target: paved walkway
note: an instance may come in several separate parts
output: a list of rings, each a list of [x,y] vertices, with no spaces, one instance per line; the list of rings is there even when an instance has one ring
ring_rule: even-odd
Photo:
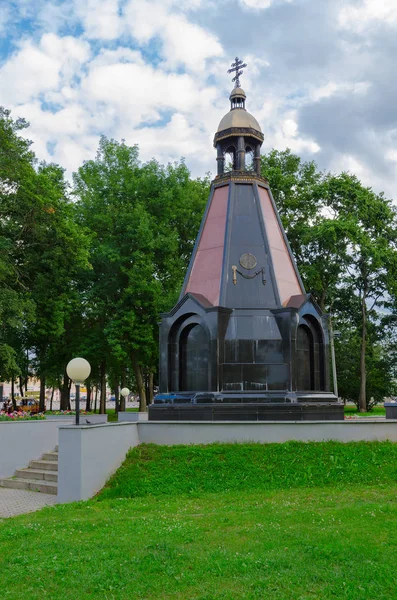
[[[12,517],[17,515],[36,511],[48,505],[54,505],[57,501],[57,496],[49,494],[17,489],[7,488],[0,487],[0,518]]]

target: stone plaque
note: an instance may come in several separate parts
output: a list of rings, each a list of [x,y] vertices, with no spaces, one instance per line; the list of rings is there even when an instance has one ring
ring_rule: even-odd
[[[256,257],[252,254],[248,253],[244,253],[240,258],[240,262],[239,260],[241,266],[246,269],[249,270],[253,269],[257,265],[257,261]]]

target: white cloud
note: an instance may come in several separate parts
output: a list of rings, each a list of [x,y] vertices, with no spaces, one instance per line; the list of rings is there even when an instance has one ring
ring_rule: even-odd
[[[315,101],[332,96],[339,93],[343,93],[350,92],[354,94],[364,94],[368,91],[371,86],[371,83],[366,81],[358,82],[341,82],[329,81],[328,83],[322,86],[313,89],[310,94],[310,99]]]
[[[364,0],[357,4],[351,4],[343,7],[339,13],[338,19],[340,27],[351,29],[357,32],[363,32],[366,28],[373,27],[376,22],[382,22],[391,25],[397,25],[397,4],[395,0]]]
[[[145,62],[140,52],[122,47],[112,50],[102,50],[95,58],[91,57],[89,44],[85,41],[46,33],[37,45],[25,41],[19,50],[0,70],[0,79],[8,93],[0,98],[0,102],[12,108],[14,116],[23,116],[32,123],[26,134],[34,143],[34,150],[40,159],[58,162],[70,171],[76,170],[84,160],[94,156],[100,134],[126,139],[131,143],[140,143],[142,160],[155,156],[163,162],[179,159],[182,155],[191,156],[193,162],[200,165],[200,173],[204,173],[204,164],[208,165],[212,135],[219,119],[218,112],[214,106],[218,93],[215,88],[200,84],[191,73],[167,73],[162,66],[156,67]],[[35,71],[31,73],[30,59],[34,60]],[[150,125],[160,122],[154,129]],[[225,97],[225,112],[228,104]]]
[[[273,148],[280,150],[284,150],[288,148],[293,152],[299,154],[304,153],[317,154],[320,150],[320,145],[314,140],[306,137],[299,131],[298,122],[298,110],[286,110],[285,106],[278,96],[273,93],[269,94],[259,111],[255,111],[255,115],[262,126],[265,138],[262,151],[266,152]]]
[[[349,168],[380,189],[397,187],[395,173],[396,151],[392,99],[380,102],[379,95],[393,80],[389,59],[394,48],[392,39],[377,40],[373,32],[385,32],[381,24],[394,25],[397,21],[397,5],[389,0],[328,0],[321,9],[314,0],[299,3],[299,10],[288,11],[288,0],[239,0],[233,4],[233,15],[224,18],[231,5],[230,0],[55,0],[11,0],[17,9],[7,15],[2,9],[0,20],[16,49],[0,67],[0,102],[13,110],[14,117],[25,116],[32,124],[25,134],[35,142],[34,149],[40,159],[55,160],[70,170],[76,169],[83,160],[94,157],[100,133],[139,144],[143,161],[154,156],[163,163],[184,156],[194,175],[202,175],[216,164],[212,140],[220,119],[229,109],[228,97],[232,84],[226,71],[240,47],[224,59],[224,47],[230,49],[240,34],[245,39],[242,57],[248,65],[241,83],[247,94],[247,109],[257,118],[265,134],[264,150],[290,148],[307,159],[316,154],[321,168]],[[345,101],[356,101],[353,123],[347,118],[339,129]],[[30,30],[25,28],[22,39],[15,35],[15,25],[21,16],[33,22]],[[282,36],[276,34],[275,23],[280,14],[273,9],[283,5]],[[338,107],[339,113],[330,126],[327,105]],[[304,29],[310,28],[310,35],[301,37]],[[64,33],[79,30],[75,38]],[[369,157],[379,156],[377,166]],[[368,131],[372,132],[373,138],[367,142]],[[263,23],[268,28],[263,36]]]
[[[8,61],[0,70],[0,78],[1,102],[5,104],[16,103],[27,100],[39,93],[53,88],[59,86],[60,76],[60,68],[59,61],[46,54],[39,48],[28,42],[23,45],[20,52]]]
[[[89,67],[87,76],[82,83],[82,92],[92,102],[114,106],[119,112],[120,116],[129,116],[131,122],[135,125],[147,120],[154,122],[159,118],[162,110],[176,110],[188,113],[203,105],[209,107],[214,94],[211,89],[199,91],[193,78],[187,74],[168,74],[147,64],[116,62],[112,64],[98,64],[94,61]]]
[[[210,135],[205,131],[201,131],[183,115],[179,113],[175,113],[167,124],[162,127],[147,127],[137,130],[126,136],[127,143],[138,143],[140,148],[140,153],[143,160],[148,160],[154,156],[163,163],[180,159],[183,155],[188,161],[188,166],[192,167],[194,163],[201,163],[199,171],[203,175],[212,151]]]
[[[272,0],[240,0],[240,3],[244,6],[254,9],[265,9],[270,7],[272,3]]]
[[[167,11],[167,5],[162,2],[143,0],[130,0],[125,9],[125,17],[131,33],[139,43],[145,44],[155,37],[162,41],[161,53],[166,63],[168,68],[176,68],[181,65],[194,72],[204,72],[206,59],[223,56],[223,49],[216,36],[197,25],[188,21],[185,15]]]
[[[274,4],[279,3],[291,3],[295,0],[239,0],[239,3],[244,7],[255,10],[267,9]]]
[[[319,152],[320,147],[315,140],[304,138],[299,132],[298,125],[296,119],[297,116],[295,111],[285,113],[285,118],[281,118],[279,127],[276,128],[272,137],[272,146],[280,150],[284,150],[286,148],[290,148],[292,152],[299,154],[303,152],[308,152],[312,154]]]
[[[84,160],[94,155],[98,144],[98,135],[93,135],[91,132],[95,124],[95,117],[91,115],[79,104],[71,104],[54,113],[42,109],[40,102],[34,102],[14,108],[14,113],[25,117],[31,124],[25,135],[34,142],[34,151],[41,160],[53,161],[57,162],[69,170],[69,174],[80,166]],[[53,146],[52,152],[48,149]]]
[[[54,34],[44,34],[38,46],[29,41],[23,42],[18,52],[9,59],[0,70],[0,103],[5,104],[19,104],[25,102],[39,94],[52,90],[57,89],[62,82],[69,79],[77,74],[82,63],[89,58],[89,45],[85,42],[72,37],[59,37]]]
[[[123,21],[120,12],[120,5],[118,0],[90,0],[77,0],[75,3],[76,16],[80,18],[85,31],[85,35],[91,39],[96,39],[111,40],[116,38],[122,33],[123,27]]]

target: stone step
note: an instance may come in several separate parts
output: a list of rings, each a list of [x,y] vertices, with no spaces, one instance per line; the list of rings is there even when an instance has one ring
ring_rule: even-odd
[[[18,478],[23,478],[35,480],[58,481],[58,472],[56,471],[41,470],[37,469],[26,468],[24,469],[19,469],[15,471],[15,476]]]
[[[47,452],[49,453],[44,453],[41,458],[42,460],[51,461],[58,461],[58,453],[56,452]]]
[[[52,460],[45,460],[42,459],[38,460],[34,460],[30,461],[29,466],[29,468],[31,468],[35,470],[58,471],[58,464],[56,461]]]
[[[56,495],[57,493],[57,485],[53,482],[26,479],[22,478],[10,478],[6,479],[0,479],[0,485],[3,487],[17,489],[21,489]]]

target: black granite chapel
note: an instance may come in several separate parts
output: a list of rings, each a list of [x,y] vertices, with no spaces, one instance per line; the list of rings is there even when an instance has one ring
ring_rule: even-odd
[[[162,315],[160,327],[160,389],[149,409],[149,420],[316,420],[343,419],[343,406],[329,389],[328,335],[327,318],[305,290],[295,263],[268,184],[260,173],[260,150],[264,136],[257,121],[245,108],[246,96],[240,85],[239,78],[245,65],[237,58],[230,71],[236,71],[236,85],[230,96],[231,108],[221,121],[214,138],[217,155],[217,175],[212,184],[208,202],[178,303],[167,313]],[[224,170],[230,159],[232,170]]]

